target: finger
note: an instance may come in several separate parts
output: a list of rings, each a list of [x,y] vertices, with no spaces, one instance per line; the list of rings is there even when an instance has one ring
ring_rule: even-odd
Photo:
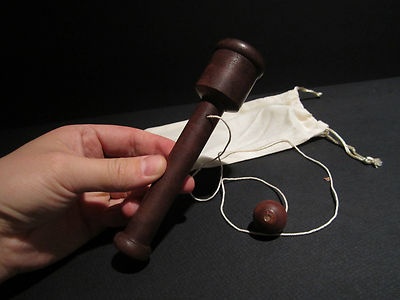
[[[131,218],[136,212],[139,208],[140,204],[140,200],[138,199],[134,199],[130,198],[129,200],[125,201],[121,204],[121,213],[127,218]]]
[[[195,186],[195,181],[193,177],[191,176],[187,176],[183,184],[182,191],[182,193],[190,193],[194,190]]]
[[[118,157],[137,156],[151,154],[161,154],[165,156],[169,154],[174,144],[173,140],[139,129],[130,127],[111,125],[90,125],[95,130],[97,138],[98,138],[102,146],[105,155],[109,157]]]
[[[139,187],[145,187],[161,177],[165,170],[166,166],[166,159],[160,155],[150,155],[144,156],[125,158],[102,159],[86,158],[77,158],[68,164],[67,178],[60,179],[63,185],[67,184],[70,191],[77,193],[81,193],[90,191],[127,192]]]
[[[132,217],[135,214],[139,207],[142,199],[150,187],[148,185],[148,187],[136,190],[131,192],[127,198],[126,197],[122,204],[121,202],[121,210],[124,216],[128,218]],[[193,191],[195,184],[193,177],[189,176],[188,176],[183,184],[182,193],[189,193]]]
[[[128,197],[129,193],[127,192],[111,192],[110,195],[110,199],[124,199]]]

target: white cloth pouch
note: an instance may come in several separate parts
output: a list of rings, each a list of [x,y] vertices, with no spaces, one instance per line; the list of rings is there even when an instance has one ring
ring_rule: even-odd
[[[296,87],[291,90],[277,95],[260,98],[245,102],[239,111],[234,113],[224,113],[222,117],[223,122],[219,122],[200,155],[193,169],[201,167],[213,167],[219,165],[219,161],[213,160],[225,148],[229,135],[228,126],[230,130],[231,140],[221,159],[222,164],[230,164],[259,157],[291,148],[291,144],[299,145],[314,137],[323,136],[328,138],[337,144],[341,144],[349,155],[368,164],[373,164],[376,168],[382,164],[379,159],[364,157],[356,153],[354,147],[347,145],[341,137],[324,122],[316,119],[309,111],[305,109],[300,99],[299,91],[311,93],[318,97],[322,94],[302,87]],[[164,136],[176,141],[187,122],[187,120],[146,129],[147,131]],[[279,141],[288,141],[291,143],[275,143]]]

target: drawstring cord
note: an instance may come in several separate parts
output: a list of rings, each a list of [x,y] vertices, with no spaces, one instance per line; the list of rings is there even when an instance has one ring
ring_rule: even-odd
[[[358,153],[357,154],[356,148],[352,146],[347,144],[341,136],[331,128],[327,128],[323,134],[322,133],[322,137],[324,137],[335,144],[343,147],[346,153],[351,157],[364,163],[365,164],[372,165],[376,168],[380,167],[384,164],[380,158],[376,158],[369,156],[363,156]]]

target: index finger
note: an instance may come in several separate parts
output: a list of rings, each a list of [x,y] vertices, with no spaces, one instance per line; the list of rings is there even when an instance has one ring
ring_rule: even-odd
[[[110,157],[127,157],[154,154],[160,154],[166,156],[168,155],[175,143],[169,139],[140,129],[126,126],[110,125],[90,125],[95,131],[99,141],[101,143],[105,156]]]

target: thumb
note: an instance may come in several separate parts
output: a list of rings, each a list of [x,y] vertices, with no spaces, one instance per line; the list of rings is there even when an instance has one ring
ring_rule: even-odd
[[[72,191],[76,193],[80,193],[94,191],[105,191],[109,192],[118,191],[128,191],[138,187],[146,186],[153,182],[162,176],[166,168],[166,159],[161,155],[150,155],[146,156],[123,158],[98,159],[88,158],[82,158],[82,160],[77,160],[75,164],[71,164],[72,172],[70,179]]]

